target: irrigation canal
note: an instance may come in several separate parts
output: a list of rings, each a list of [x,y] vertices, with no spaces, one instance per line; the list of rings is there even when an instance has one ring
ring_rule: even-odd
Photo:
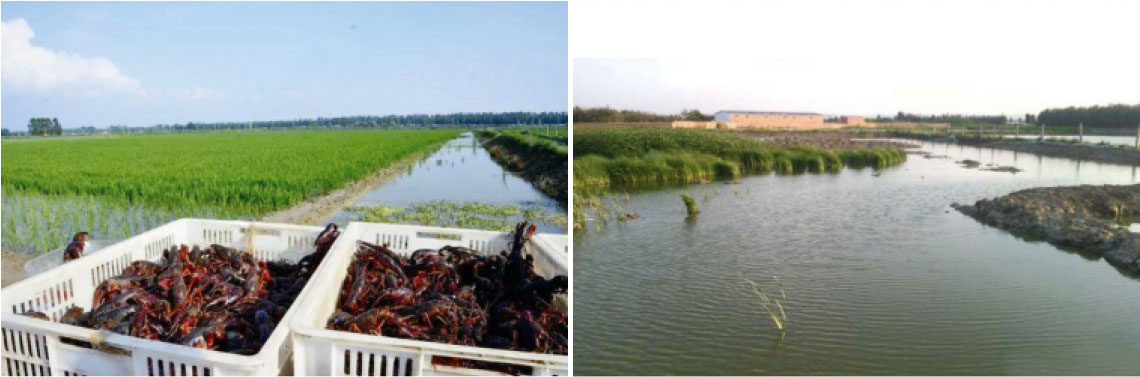
[[[547,196],[533,187],[529,182],[506,170],[494,161],[478,140],[469,133],[464,133],[458,138],[450,141],[433,154],[408,169],[404,175],[398,176],[363,194],[351,206],[383,205],[388,207],[405,208],[411,204],[442,200],[453,202],[475,202],[489,204],[528,207],[536,206],[551,214],[566,215],[567,208],[558,201]],[[342,209],[325,222],[347,223],[354,220],[354,212]],[[539,224],[538,232],[549,233],[567,233],[564,228],[549,224]]]

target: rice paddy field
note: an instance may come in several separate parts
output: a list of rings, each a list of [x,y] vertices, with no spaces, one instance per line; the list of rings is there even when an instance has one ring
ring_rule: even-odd
[[[458,130],[316,130],[312,131],[191,133],[81,138],[6,140],[2,141],[3,250],[39,254],[65,245],[76,231],[89,231],[95,240],[120,240],[177,218],[194,217],[233,219],[253,219],[336,189],[414,154],[436,149],[459,134]]]

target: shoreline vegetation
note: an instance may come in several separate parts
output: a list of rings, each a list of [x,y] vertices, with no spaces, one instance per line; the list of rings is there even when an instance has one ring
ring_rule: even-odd
[[[1130,225],[1140,220],[1140,184],[1127,185],[1089,185],[1036,188],[1019,191],[997,198],[980,200],[972,205],[953,204],[952,207],[982,223],[1020,235],[1043,239],[1056,246],[1076,249],[1080,254],[1096,258],[1102,257],[1109,263],[1127,274],[1140,276],[1140,233],[1134,233],[1129,230]]]
[[[518,222],[524,221],[566,228],[566,214],[551,213],[538,206],[524,206],[478,202],[461,202],[436,200],[410,204],[406,207],[394,207],[383,205],[350,206],[347,210],[353,212],[359,217],[359,221],[402,224],[416,224],[430,226],[474,229],[510,232]]]
[[[568,195],[568,164],[567,131],[563,130],[556,135],[545,135],[529,130],[485,130],[477,131],[476,135],[490,154],[492,159],[508,170],[519,174],[541,192],[566,204]]]
[[[864,167],[885,168],[906,162],[906,153],[897,146],[869,146],[853,143],[843,148],[812,145],[809,137],[801,140],[802,144],[784,146],[743,133],[706,130],[633,128],[615,127],[575,130],[574,189],[574,228],[585,227],[587,208],[602,221],[621,210],[609,208],[601,197],[610,192],[637,188],[709,182],[715,180],[735,180],[746,174],[764,174],[835,173],[846,167],[859,168]]]
[[[844,167],[868,167],[883,168],[900,164],[907,159],[902,149],[892,146],[883,147],[839,148],[818,147],[806,143],[794,146],[783,146],[741,133],[677,129],[598,129],[575,133],[575,154],[574,179],[576,191],[580,188],[590,191],[641,186],[708,182],[717,179],[735,179],[745,174],[784,174],[837,172]]]

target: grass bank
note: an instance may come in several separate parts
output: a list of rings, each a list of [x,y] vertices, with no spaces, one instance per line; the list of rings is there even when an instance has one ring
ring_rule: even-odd
[[[684,184],[722,179],[734,179],[746,174],[785,174],[837,172],[844,167],[869,167],[882,168],[900,164],[906,160],[906,153],[901,149],[893,146],[858,148],[826,148],[807,145],[781,146],[746,134],[708,130],[625,128],[599,128],[575,131],[574,190],[574,226],[579,229],[585,225],[588,210],[603,221],[621,210],[612,208],[603,197],[608,192],[660,185]]]
[[[476,133],[494,160],[508,169],[519,174],[542,192],[565,203],[567,199],[568,177],[568,154],[565,135],[545,135],[524,130],[511,130],[489,131],[484,130]]]
[[[793,174],[809,172],[835,172],[844,167],[888,167],[904,162],[907,156],[901,149],[892,147],[877,147],[854,149],[837,149],[808,146],[783,147],[752,137],[740,134],[702,130],[610,129],[581,131],[575,134],[575,158],[574,171],[575,189],[596,190],[611,188],[623,188],[647,185],[685,183],[718,179],[733,179],[745,174]]]

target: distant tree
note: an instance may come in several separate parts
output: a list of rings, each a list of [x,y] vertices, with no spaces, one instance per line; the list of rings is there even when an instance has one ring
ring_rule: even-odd
[[[707,115],[703,114],[697,109],[693,109],[691,110],[682,110],[681,116],[684,120],[693,121],[705,121],[712,120],[714,117]]]
[[[46,118],[31,118],[28,125],[29,133],[33,136],[58,135],[62,135],[62,128],[57,119],[44,117]]]
[[[1026,113],[1028,114],[1025,114],[1024,122],[1028,124],[1035,124],[1036,122],[1036,115],[1031,113]]]
[[[615,110],[608,107],[590,108],[583,108],[575,106],[574,109],[574,116],[575,122],[594,122],[617,123],[628,122],[632,123],[643,122],[666,122],[683,118],[677,115],[663,115],[645,112],[629,110]]]
[[[6,137],[10,135],[10,131],[6,128],[0,128],[0,137]]]
[[[1082,107],[1072,107],[1043,110],[1035,119],[1049,125],[1070,126],[1075,126],[1082,123],[1087,127],[1098,128],[1134,128],[1140,125],[1140,104],[1132,105],[1117,104],[1117,105]]]

